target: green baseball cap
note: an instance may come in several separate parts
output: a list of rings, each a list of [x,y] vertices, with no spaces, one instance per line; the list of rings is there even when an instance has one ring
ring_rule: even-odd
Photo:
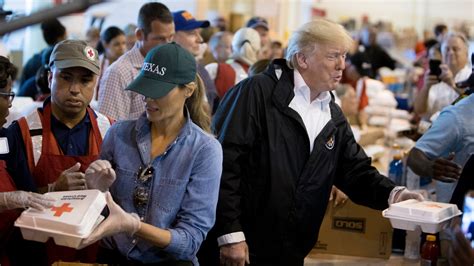
[[[126,89],[139,93],[149,98],[156,99],[165,96],[174,88],[179,85],[183,85],[194,81],[196,77],[196,62],[192,54],[177,44],[173,42],[167,44],[159,45],[148,52],[146,56],[141,70],[138,76],[130,83]]]
[[[50,66],[54,65],[56,67],[60,69],[75,67],[82,67],[87,69],[93,72],[94,74],[99,75],[100,71],[100,66],[98,54],[97,50],[90,46],[88,46],[86,42],[79,40],[65,40],[56,44],[54,47],[50,57]]]

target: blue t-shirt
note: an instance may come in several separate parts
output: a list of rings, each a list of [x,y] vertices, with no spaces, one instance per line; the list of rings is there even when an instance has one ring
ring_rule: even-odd
[[[462,167],[464,166],[470,155],[474,153],[474,123],[473,119],[474,109],[474,94],[473,94],[461,100],[455,105],[444,108],[429,130],[418,140],[415,147],[424,152],[430,160],[439,157],[447,157],[451,152],[455,153],[454,161]],[[438,184],[443,187],[439,192],[438,201],[449,202],[456,183]]]

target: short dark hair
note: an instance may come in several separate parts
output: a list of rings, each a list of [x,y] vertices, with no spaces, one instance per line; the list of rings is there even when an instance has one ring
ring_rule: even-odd
[[[10,76],[13,81],[16,77],[17,73],[17,69],[9,60],[9,59],[3,56],[0,56],[0,89],[2,89],[6,87],[8,78]]]
[[[157,20],[163,23],[173,23],[173,16],[170,10],[164,4],[156,2],[152,2],[143,5],[139,10],[138,21],[138,27],[144,31],[146,37],[151,31],[151,25],[153,21]]]
[[[435,36],[439,36],[441,34],[445,31],[447,30],[447,26],[443,24],[437,24],[434,29]]]
[[[44,40],[45,40],[48,45],[52,46],[54,45],[61,40],[65,36],[66,32],[66,30],[59,20],[54,18],[54,19],[47,20],[42,23],[41,24],[41,28]]]

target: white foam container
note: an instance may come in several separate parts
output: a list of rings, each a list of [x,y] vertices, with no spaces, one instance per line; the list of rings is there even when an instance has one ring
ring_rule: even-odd
[[[80,190],[74,191],[53,192],[44,194],[56,199],[54,207],[41,211],[30,209],[25,210],[15,222],[15,226],[20,227],[24,239],[42,242],[46,242],[51,236],[57,245],[78,248],[83,238],[87,238],[92,231],[104,218],[100,213],[106,205],[105,195],[98,190]],[[56,211],[62,205],[66,211]]]
[[[456,216],[462,214],[455,204],[442,203],[429,201],[419,201],[412,199],[393,204],[387,209],[382,212],[382,214],[385,218],[389,218],[393,228],[402,229],[412,231],[416,230],[417,227],[421,227],[422,232],[434,234],[447,227],[451,219]]]

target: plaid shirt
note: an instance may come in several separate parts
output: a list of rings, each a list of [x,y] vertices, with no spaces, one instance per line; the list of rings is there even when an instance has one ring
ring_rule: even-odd
[[[115,62],[107,68],[101,79],[98,101],[99,111],[100,112],[114,119],[118,120],[137,119],[145,110],[145,104],[141,95],[130,91],[125,91],[125,89],[134,79],[139,73],[144,61],[144,58],[136,44],[132,49],[123,55]]]

